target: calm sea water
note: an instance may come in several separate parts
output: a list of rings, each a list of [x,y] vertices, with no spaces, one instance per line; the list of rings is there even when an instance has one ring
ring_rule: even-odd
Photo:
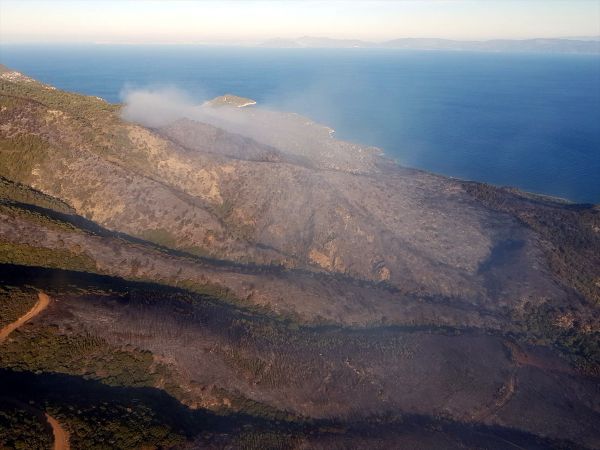
[[[124,88],[174,86],[182,89],[198,100],[227,93],[250,97],[263,104],[307,115],[336,129],[338,137],[380,147],[402,164],[456,177],[518,187],[530,191],[566,197],[576,201],[600,203],[600,56],[430,52],[360,49],[256,49],[183,46],[14,46],[0,46],[0,62],[59,88],[98,96],[117,103]]]

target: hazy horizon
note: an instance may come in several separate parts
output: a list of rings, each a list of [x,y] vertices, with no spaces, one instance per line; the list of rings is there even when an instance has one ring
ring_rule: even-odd
[[[144,0],[138,1],[74,1],[0,0],[0,43],[40,43],[177,44],[216,44],[253,45],[269,39],[292,39],[305,36],[378,42],[402,38],[436,38],[460,40],[474,40],[591,37],[600,37],[600,3],[591,1],[488,1],[484,2],[428,0],[414,1],[221,1],[179,1],[161,2]]]

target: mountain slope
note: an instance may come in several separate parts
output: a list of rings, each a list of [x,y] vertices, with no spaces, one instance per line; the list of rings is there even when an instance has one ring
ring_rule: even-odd
[[[158,133],[120,120],[117,108],[100,100],[58,92],[34,82],[2,81],[2,171],[11,179],[28,184],[68,203],[76,212],[112,230],[123,232],[194,254],[238,261],[340,273],[360,279],[385,281],[405,291],[470,299],[483,298],[506,303],[517,297],[543,298],[567,298],[548,274],[542,251],[531,231],[509,216],[484,207],[466,192],[461,182],[419,172],[396,168],[370,150],[334,139],[319,126],[308,125],[298,116],[282,116],[253,108],[219,108],[220,114],[211,120],[226,129],[219,131],[205,124],[176,123]],[[523,244],[513,250],[511,267],[495,267],[495,271],[481,270],[491,265],[490,256],[509,239]],[[491,275],[499,282],[511,276],[511,292],[489,290]],[[244,160],[237,153],[252,148]],[[240,142],[239,134],[250,134]]]
[[[375,149],[335,140],[327,128],[299,116],[249,107],[203,105],[190,117],[151,129],[122,120],[119,107],[94,98],[61,92],[8,70],[0,74],[0,306],[13,318],[24,314],[39,290],[55,299],[46,311],[14,333],[0,349],[0,386],[20,386],[18,402],[39,397],[71,434],[73,445],[105,439],[104,430],[121,423],[118,445],[198,445],[220,448],[219,433],[229,444],[248,447],[337,448],[362,440],[373,448],[505,447],[507,442],[526,448],[598,447],[600,411],[597,388],[599,370],[600,212],[594,205],[575,205],[512,190],[455,180],[395,166]],[[107,428],[93,432],[93,417],[101,417]],[[99,410],[97,398],[105,398],[108,405]],[[80,394],[64,394],[69,384]],[[0,395],[15,396],[8,387]],[[77,418],[73,410],[87,411]]]

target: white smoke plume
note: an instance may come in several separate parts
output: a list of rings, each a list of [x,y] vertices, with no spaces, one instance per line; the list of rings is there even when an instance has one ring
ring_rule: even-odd
[[[200,109],[200,104],[192,99],[188,94],[174,87],[162,87],[158,88],[132,89],[126,89],[120,94],[124,104],[122,111],[122,117],[126,120],[150,127],[161,127],[182,118],[198,118],[201,114]]]

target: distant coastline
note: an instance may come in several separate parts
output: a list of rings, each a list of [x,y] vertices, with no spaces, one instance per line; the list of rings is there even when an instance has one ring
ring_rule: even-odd
[[[323,37],[304,36],[296,38],[273,38],[260,41],[205,41],[201,40],[185,41],[114,41],[108,40],[73,43],[69,42],[54,42],[50,45],[46,42],[12,42],[8,41],[0,42],[0,48],[10,46],[54,45],[85,46],[163,46],[167,47],[180,46],[186,47],[251,48],[298,49],[387,49],[425,51],[429,50],[434,51],[528,53],[584,54],[600,55],[600,35],[598,36],[587,36],[543,38],[471,40],[462,40],[438,38],[401,38],[383,41],[368,41],[356,39],[342,39]]]
[[[433,38],[403,38],[380,42],[373,42],[349,39],[338,39],[305,36],[295,39],[287,39],[279,38],[267,40],[258,45],[262,47],[275,48],[365,48],[423,50],[481,51],[496,52],[531,52],[600,54],[600,36],[567,38],[504,39],[482,40],[456,40]]]

